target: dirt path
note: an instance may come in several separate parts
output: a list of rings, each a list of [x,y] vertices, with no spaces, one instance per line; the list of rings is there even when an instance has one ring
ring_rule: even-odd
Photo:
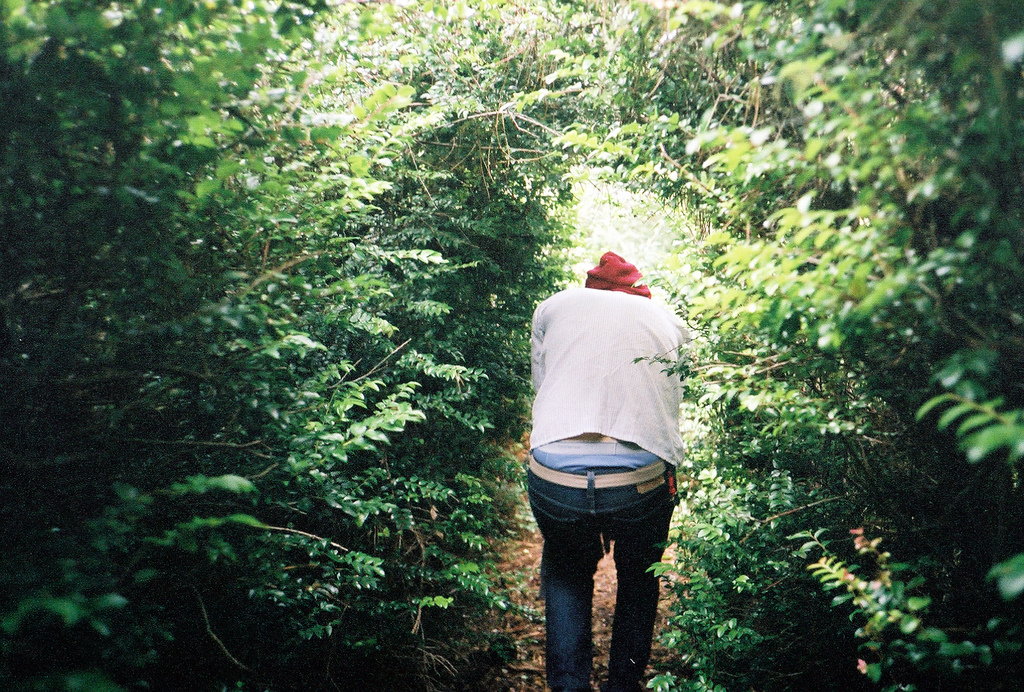
[[[479,692],[545,692],[543,603],[538,597],[540,583],[539,572],[542,541],[534,526],[525,530],[520,539],[509,545],[499,569],[510,587],[517,587],[514,594],[517,603],[529,608],[537,615],[533,618],[516,615],[507,615],[496,624],[495,633],[508,647],[502,652],[505,662],[493,666],[476,684]],[[593,624],[595,657],[594,668],[594,689],[605,678],[615,598],[616,580],[612,555],[608,554],[600,561],[595,581]],[[650,672],[670,659],[669,653],[655,641]],[[662,626],[669,610],[670,593],[663,587],[656,633]]]

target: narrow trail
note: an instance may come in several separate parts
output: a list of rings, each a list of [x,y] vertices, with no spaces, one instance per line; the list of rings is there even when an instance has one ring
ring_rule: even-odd
[[[510,587],[514,588],[513,596],[517,604],[527,607],[537,615],[533,618],[509,613],[495,624],[493,633],[509,645],[502,655],[505,661],[492,667],[474,685],[481,692],[545,692],[543,602],[539,598],[540,579],[539,575],[542,540],[534,525],[525,527],[519,539],[510,543],[498,568]],[[605,679],[615,600],[616,582],[613,556],[610,552],[600,561],[595,578],[593,621],[594,641],[594,690]],[[669,614],[672,596],[669,589],[663,585],[649,675],[666,666],[675,655],[657,644],[657,635]],[[670,559],[670,549],[666,554],[666,560]]]

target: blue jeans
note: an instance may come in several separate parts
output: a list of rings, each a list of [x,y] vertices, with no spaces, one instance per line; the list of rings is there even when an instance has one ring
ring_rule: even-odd
[[[531,472],[528,477],[529,496],[532,510],[544,540],[541,566],[542,594],[545,600],[546,632],[546,669],[548,686],[555,692],[589,690],[592,664],[592,607],[594,576],[603,553],[603,544],[614,540],[614,558],[617,577],[617,586],[606,692],[636,692],[649,660],[660,589],[659,579],[647,569],[661,559],[675,502],[666,484],[640,495],[635,486],[589,490],[562,486],[540,479]],[[616,472],[624,469],[602,468],[595,473]]]

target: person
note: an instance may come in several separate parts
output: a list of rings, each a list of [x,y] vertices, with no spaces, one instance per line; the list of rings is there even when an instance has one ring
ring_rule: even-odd
[[[591,624],[594,578],[599,560],[611,549],[615,563],[617,587],[605,692],[636,692],[648,664],[660,590],[659,578],[648,568],[661,559],[675,502],[675,467],[684,450],[679,430],[680,379],[667,370],[691,338],[678,318],[652,301],[648,286],[636,285],[643,274],[619,255],[608,251],[588,274],[584,287],[568,288],[544,300],[533,313],[532,372],[535,391],[528,490],[531,508],[542,536],[541,589],[545,603],[547,684],[555,692],[590,691],[593,657]]]

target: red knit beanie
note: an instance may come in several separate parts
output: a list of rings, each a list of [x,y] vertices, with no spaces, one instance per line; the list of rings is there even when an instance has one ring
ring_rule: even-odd
[[[635,266],[616,254],[609,251],[602,256],[598,266],[588,271],[585,287],[603,290],[618,291],[650,298],[652,294],[646,285],[633,286],[643,276]]]

